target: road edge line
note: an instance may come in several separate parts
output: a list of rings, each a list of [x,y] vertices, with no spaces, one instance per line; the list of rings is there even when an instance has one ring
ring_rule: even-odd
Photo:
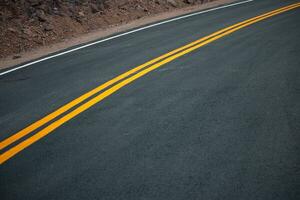
[[[172,22],[191,17],[210,12],[218,10],[248,3],[255,1],[253,0],[246,0],[244,1],[238,2],[213,8],[206,10],[193,13],[185,15],[170,19],[165,20],[161,22],[156,23],[139,28],[119,34],[103,39],[97,40],[99,41],[92,42],[76,48],[64,51],[60,53],[54,54],[54,55],[39,59],[17,67],[0,72],[0,76],[2,76],[10,73],[27,67],[47,60],[67,54],[76,51],[92,46],[98,44],[103,43],[107,41],[122,37],[128,35],[148,29],[154,27],[158,26]]]

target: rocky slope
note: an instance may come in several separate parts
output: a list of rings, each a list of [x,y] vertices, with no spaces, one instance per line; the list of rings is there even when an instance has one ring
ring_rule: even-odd
[[[74,37],[98,28],[105,28],[124,23],[147,16],[195,4],[201,4],[212,0],[0,0],[0,59],[11,56],[17,58],[19,53],[41,46],[43,46],[59,42],[67,38]]]

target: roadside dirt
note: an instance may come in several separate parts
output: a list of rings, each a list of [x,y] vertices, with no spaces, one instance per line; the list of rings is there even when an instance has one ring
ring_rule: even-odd
[[[70,5],[61,6],[59,12],[57,8],[55,13],[47,14],[47,11],[43,11],[42,20],[38,16],[30,17],[10,12],[11,17],[9,18],[9,14],[3,12],[9,12],[1,7],[0,12],[0,17],[2,16],[0,23],[0,69],[6,68],[50,54],[63,49],[102,38],[115,33],[121,32],[147,24],[185,14],[236,1],[237,0],[216,0],[210,1],[198,0],[179,0],[175,1],[159,0],[148,1],[144,0],[109,0],[104,3],[97,2],[74,6],[74,12],[66,12],[65,10]],[[75,17],[71,14],[75,12],[82,17]],[[33,0],[24,0],[35,3],[40,2]],[[4,15],[7,19],[2,19]],[[31,11],[35,13],[40,11]]]

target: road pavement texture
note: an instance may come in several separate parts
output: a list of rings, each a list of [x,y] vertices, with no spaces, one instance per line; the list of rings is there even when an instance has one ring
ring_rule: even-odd
[[[101,43],[48,60],[4,75],[0,77],[0,142],[0,189],[1,199],[176,199],[300,199],[299,135],[300,129],[300,22],[300,2],[293,0],[257,0],[175,21]]]

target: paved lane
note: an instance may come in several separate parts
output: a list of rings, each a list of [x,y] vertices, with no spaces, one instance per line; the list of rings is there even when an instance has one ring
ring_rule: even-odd
[[[5,199],[299,199],[299,175],[300,83],[299,35],[300,9],[295,9],[247,27],[184,56],[154,71],[122,89],[37,142],[0,166],[0,192]],[[162,54],[230,25],[298,1],[276,1],[266,0],[209,13],[151,29],[75,52],[7,75],[0,78],[1,106],[0,115],[1,141],[9,136],[64,104],[111,78]]]

